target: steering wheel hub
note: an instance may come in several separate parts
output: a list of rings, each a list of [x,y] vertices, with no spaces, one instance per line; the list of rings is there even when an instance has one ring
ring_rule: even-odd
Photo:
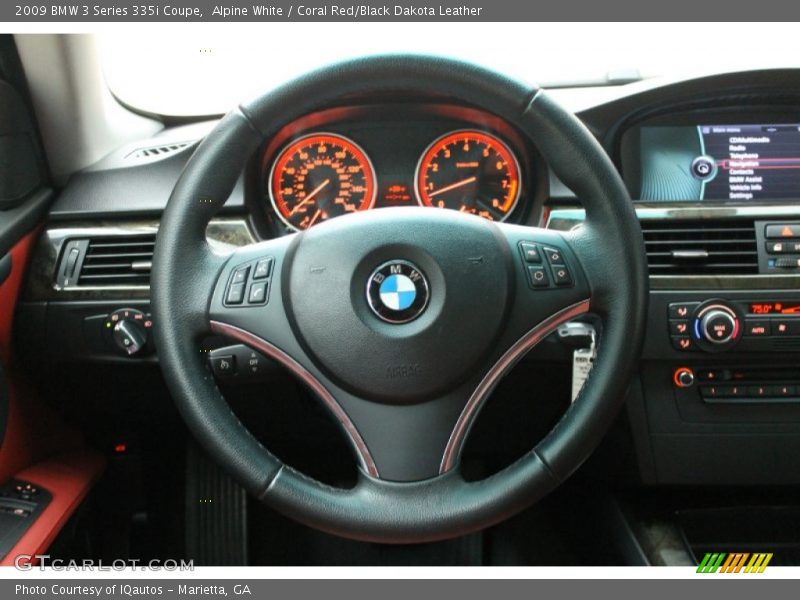
[[[301,234],[287,258],[289,275],[285,290],[295,330],[319,365],[343,387],[368,399],[392,403],[420,402],[457,385],[484,359],[502,325],[511,291],[508,244],[487,220],[453,211],[403,208],[360,213],[325,222]]]

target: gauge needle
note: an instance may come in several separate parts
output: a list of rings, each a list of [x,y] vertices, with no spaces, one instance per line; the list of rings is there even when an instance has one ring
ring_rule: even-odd
[[[428,197],[431,198],[438,195],[469,184],[477,180],[476,175],[471,177],[452,184],[451,184],[440,189],[428,194]]]
[[[310,227],[314,224],[321,214],[323,209],[319,208],[315,213],[310,221],[308,225],[308,227]]]
[[[330,183],[330,179],[326,179],[306,196],[299,204],[295,206],[289,214],[290,217],[297,212],[297,210],[309,202],[323,189]]]

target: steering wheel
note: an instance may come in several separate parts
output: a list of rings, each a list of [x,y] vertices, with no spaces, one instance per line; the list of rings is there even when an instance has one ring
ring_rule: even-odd
[[[520,511],[554,489],[586,459],[609,428],[619,408],[642,343],[646,315],[647,273],[642,235],[631,201],[613,164],[586,127],[544,93],[472,65],[409,55],[355,60],[313,72],[230,112],[198,146],[172,192],[157,235],[151,285],[157,351],[167,384],[188,427],[207,452],[254,496],[282,513],[308,525],[341,536],[373,542],[414,543],[461,535],[492,525]],[[206,244],[205,228],[229,196],[245,165],[259,147],[289,121],[352,98],[389,97],[396,93],[442,98],[486,110],[512,123],[534,141],[552,170],[578,195],[586,211],[585,224],[568,233],[494,222],[460,212],[419,207],[382,209],[338,217],[300,233],[246,246],[222,257]],[[327,486],[282,463],[255,439],[230,410],[198,348],[200,339],[211,332],[233,338],[278,361],[313,391],[344,429],[360,465],[358,482],[350,490]],[[564,322],[590,311],[604,322],[595,365],[579,396],[548,435],[514,464],[481,481],[465,481],[459,470],[459,457],[470,427],[496,384],[525,353]]]

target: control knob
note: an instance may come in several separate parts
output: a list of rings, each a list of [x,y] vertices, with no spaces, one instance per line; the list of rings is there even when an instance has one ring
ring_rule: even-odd
[[[701,314],[700,321],[700,332],[704,339],[710,343],[719,345],[728,343],[736,337],[739,327],[738,319],[735,313],[729,308],[720,306],[721,307],[710,307]]]
[[[143,312],[136,309],[120,309],[112,313],[106,321],[106,328],[111,330],[113,342],[126,356],[134,356],[140,354],[148,341],[148,329],[152,326],[152,322]]]

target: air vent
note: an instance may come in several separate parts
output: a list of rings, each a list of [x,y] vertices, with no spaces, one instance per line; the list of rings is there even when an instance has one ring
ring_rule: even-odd
[[[155,242],[155,234],[147,235],[98,237],[90,239],[86,251],[80,270],[78,280],[78,286],[148,286]]]
[[[173,153],[189,146],[192,142],[187,141],[185,142],[181,142],[154,146],[137,149],[125,156],[125,158],[145,158],[165,155]]]
[[[641,222],[647,253],[650,275],[733,275],[758,273],[758,254],[754,223],[750,220],[705,220],[687,221],[645,220]]]

